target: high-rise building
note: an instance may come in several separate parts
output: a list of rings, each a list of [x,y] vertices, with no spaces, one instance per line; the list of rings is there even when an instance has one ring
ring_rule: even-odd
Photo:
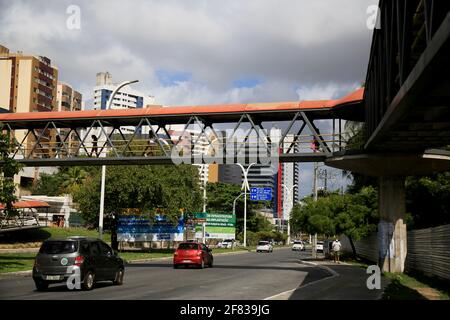
[[[57,89],[57,111],[80,111],[82,104],[82,94],[75,90],[69,85],[64,83],[58,82]]]
[[[41,56],[26,55],[20,52],[16,53],[11,53],[6,47],[2,46],[0,48],[0,107],[11,112],[34,112],[57,111],[57,105],[56,99],[57,93],[58,69],[51,65],[51,59]],[[51,147],[49,144],[52,139],[51,131],[49,129],[48,132],[44,132],[40,142],[41,146],[39,150],[35,150],[37,154],[45,154],[51,152]],[[26,131],[15,131],[15,137],[19,142],[25,137]],[[35,139],[30,135],[25,142],[28,150]]]
[[[153,96],[147,95],[132,89],[128,86],[125,86],[118,91],[114,97],[111,109],[143,108],[149,105],[155,105],[155,100]],[[107,107],[107,103],[110,97],[117,85],[113,83],[112,76],[109,72],[101,72],[96,74],[96,85],[94,88],[94,109],[100,109],[105,110]]]
[[[54,111],[58,110],[57,103],[57,90],[58,72],[57,68],[51,65],[51,60],[43,56],[26,55],[21,52],[13,53],[7,48],[0,44],[0,108],[4,112],[39,112]],[[42,172],[51,173],[57,168],[42,168],[24,167],[19,174],[14,176],[14,181],[18,186],[15,194],[18,196],[29,194],[30,187]],[[37,155],[43,155],[53,152],[53,145],[49,144],[55,140],[51,130],[47,130],[42,136],[40,142],[40,146],[34,150]],[[26,149],[21,152],[29,152],[34,141],[34,137],[29,134],[24,143]],[[15,138],[20,142],[25,138],[26,130],[15,130]],[[22,155],[19,151],[18,156]]]
[[[82,94],[75,90],[69,85],[64,83],[59,82],[57,86],[57,111],[80,111],[82,108]],[[78,149],[80,142],[76,134],[77,133],[72,132],[68,138],[66,134],[69,134],[70,129],[58,129],[60,138],[63,141],[58,141],[61,143],[65,141],[65,147],[61,147],[60,153],[61,152],[66,155],[72,155],[76,153]]]
[[[51,65],[51,60],[45,57],[41,56],[24,55],[23,53],[11,53],[7,48],[3,47],[0,50],[0,105],[12,112],[55,111],[57,106],[56,99],[58,72],[57,68]]]

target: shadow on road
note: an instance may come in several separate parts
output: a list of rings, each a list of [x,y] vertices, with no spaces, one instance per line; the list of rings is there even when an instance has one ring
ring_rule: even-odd
[[[283,261],[276,261],[279,263],[291,263],[295,262],[299,264],[299,267],[290,266],[286,266],[269,265],[263,266],[241,265],[232,265],[214,264],[213,269],[227,269],[250,270],[265,270],[288,271],[298,271],[308,273],[313,269],[317,269],[317,271],[326,275],[330,275],[328,271],[318,268],[312,268],[308,266],[302,266],[298,261],[287,260]],[[126,265],[126,268],[169,268],[173,269],[173,264],[169,263],[162,264],[150,263],[135,263]],[[182,267],[176,271],[184,269],[196,268],[189,266],[188,268]],[[210,269],[209,267],[205,269]]]
[[[40,293],[61,292],[75,292],[73,293],[80,292],[84,292],[83,290],[73,289],[74,290],[69,289],[65,283],[60,283],[62,284],[58,284],[50,285],[47,290],[43,291],[32,290],[34,291],[32,292]],[[101,282],[95,283],[93,290],[110,287],[114,287],[115,285],[110,281],[104,281],[106,282]]]

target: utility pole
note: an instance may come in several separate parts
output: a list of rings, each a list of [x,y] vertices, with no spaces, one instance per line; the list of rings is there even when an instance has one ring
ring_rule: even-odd
[[[317,191],[317,176],[318,166],[317,162],[314,162],[313,179],[313,195],[314,201],[317,201],[318,196]],[[312,258],[317,258],[317,234],[318,233],[314,234],[312,244]]]
[[[203,164],[202,170],[203,174],[203,180],[204,178],[203,185],[203,211],[206,215],[207,198],[206,187],[206,164]],[[202,225],[202,243],[206,244],[206,222],[203,222]]]
[[[103,227],[104,205],[105,188],[106,170],[106,166],[102,165],[101,187],[100,203],[99,222],[99,238],[102,239],[103,231]],[[122,87],[134,83],[136,83],[140,80],[135,80],[131,81],[127,81],[123,82],[116,87],[109,98],[106,106],[106,110],[110,109],[112,105],[114,97]],[[106,135],[106,132],[103,133]]]
[[[297,185],[297,184],[294,185],[290,188],[283,184],[283,186],[285,189],[287,194],[287,198],[290,199],[292,194],[292,206],[291,211],[294,206],[294,200],[295,196],[293,192],[293,191]],[[292,212],[288,212],[287,215],[287,240],[288,246],[290,243],[290,213]]]

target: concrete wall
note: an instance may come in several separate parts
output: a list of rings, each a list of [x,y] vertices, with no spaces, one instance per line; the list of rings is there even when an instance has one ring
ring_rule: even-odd
[[[408,231],[407,240],[407,253],[405,267],[406,271],[419,271],[429,276],[435,276],[446,280],[450,280],[450,252],[449,248],[450,240],[450,225],[446,225],[437,227],[418,230]],[[355,243],[356,251],[359,256],[375,263],[378,261],[378,246],[377,235],[375,234]],[[341,239],[344,251],[351,252],[351,247],[347,238],[344,235]]]

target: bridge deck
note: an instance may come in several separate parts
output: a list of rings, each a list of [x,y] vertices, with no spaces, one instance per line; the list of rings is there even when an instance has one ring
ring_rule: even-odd
[[[251,114],[260,121],[284,121],[291,120],[294,115],[300,111],[307,111],[311,119],[331,119],[336,118],[362,121],[364,117],[364,109],[362,103],[364,89],[361,88],[341,99],[333,100],[268,103],[211,105],[199,106],[156,106],[140,109],[90,110],[84,111],[46,112],[14,113],[0,114],[0,123],[7,124],[13,129],[44,128],[49,121],[53,121],[57,127],[66,127],[68,122],[74,127],[88,127],[93,120],[104,120],[109,122],[113,125],[128,126],[137,125],[142,118],[152,118],[159,122],[167,124],[178,124],[186,123],[191,116],[195,115],[207,120],[212,123],[220,123],[237,122],[243,114]]]

